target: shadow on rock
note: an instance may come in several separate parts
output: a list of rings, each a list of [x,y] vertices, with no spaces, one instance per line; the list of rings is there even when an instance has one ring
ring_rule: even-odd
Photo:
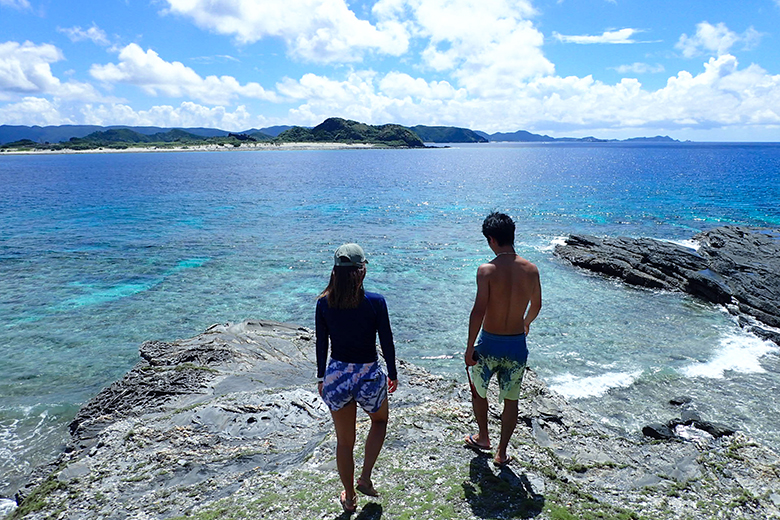
[[[360,512],[355,518],[355,520],[377,520],[381,518],[383,513],[382,505],[374,502],[370,502],[361,508]]]
[[[359,508],[359,513],[353,517],[354,513],[350,513],[344,512],[337,516],[334,520],[350,520],[354,518],[354,520],[377,520],[381,519],[383,513],[383,509],[382,505],[371,501],[364,506]]]
[[[489,463],[490,457],[485,454],[479,454],[470,461],[470,481],[463,484],[465,497],[475,515],[483,519],[514,518],[532,518],[537,516],[542,512],[545,501],[543,496],[535,493],[525,473],[519,476],[508,466],[502,467],[498,473],[494,472]]]

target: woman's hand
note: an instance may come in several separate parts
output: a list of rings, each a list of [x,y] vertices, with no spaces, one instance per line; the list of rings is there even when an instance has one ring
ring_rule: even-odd
[[[398,385],[398,379],[392,380],[388,377],[388,392],[393,394],[396,390]]]

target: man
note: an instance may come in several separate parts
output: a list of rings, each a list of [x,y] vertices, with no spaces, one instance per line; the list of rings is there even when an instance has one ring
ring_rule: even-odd
[[[517,422],[519,394],[528,354],[526,339],[531,322],[537,317],[542,305],[539,272],[535,265],[517,255],[514,249],[515,224],[507,214],[493,212],[485,218],[482,230],[489,246],[496,256],[491,262],[481,265],[477,271],[477,293],[469,321],[468,341],[465,356],[466,367],[473,367],[471,388],[473,409],[478,427],[478,434],[466,436],[467,446],[488,451],[491,447],[488,430],[488,410],[487,391],[490,378],[496,373],[500,389],[499,399],[505,401],[501,421],[501,436],[494,460],[497,465],[507,465],[511,460],[507,448]]]

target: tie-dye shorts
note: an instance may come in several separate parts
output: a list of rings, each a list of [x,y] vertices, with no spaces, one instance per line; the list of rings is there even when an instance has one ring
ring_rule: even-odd
[[[323,383],[322,396],[325,403],[331,411],[337,411],[354,400],[368,413],[378,412],[387,397],[388,390],[387,379],[378,362],[366,363],[347,363],[331,359],[326,370]]]
[[[489,382],[493,374],[497,375],[499,387],[499,399],[518,400],[527,361],[528,353],[525,334],[507,336],[493,334],[482,331],[479,339],[475,348],[479,355],[477,364],[472,367],[472,382],[477,392],[481,397],[486,398]]]

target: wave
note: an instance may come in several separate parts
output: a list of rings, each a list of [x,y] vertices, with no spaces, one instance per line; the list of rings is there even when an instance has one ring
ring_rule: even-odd
[[[630,372],[608,372],[600,375],[579,377],[569,373],[553,377],[549,388],[569,399],[576,399],[593,397],[604,395],[610,388],[625,387],[629,386],[642,374],[641,370]]]
[[[524,244],[533,249],[540,252],[546,252],[554,250],[555,246],[560,245],[566,245],[567,236],[556,236],[548,242],[544,244]]]
[[[780,352],[780,348],[771,341],[766,341],[752,335],[732,333],[721,338],[720,347],[716,352],[714,358],[705,362],[695,363],[681,369],[682,373],[689,377],[703,377],[720,379],[724,377],[726,371],[734,371],[742,373],[763,373],[767,371],[760,365],[760,358],[768,354]]]

